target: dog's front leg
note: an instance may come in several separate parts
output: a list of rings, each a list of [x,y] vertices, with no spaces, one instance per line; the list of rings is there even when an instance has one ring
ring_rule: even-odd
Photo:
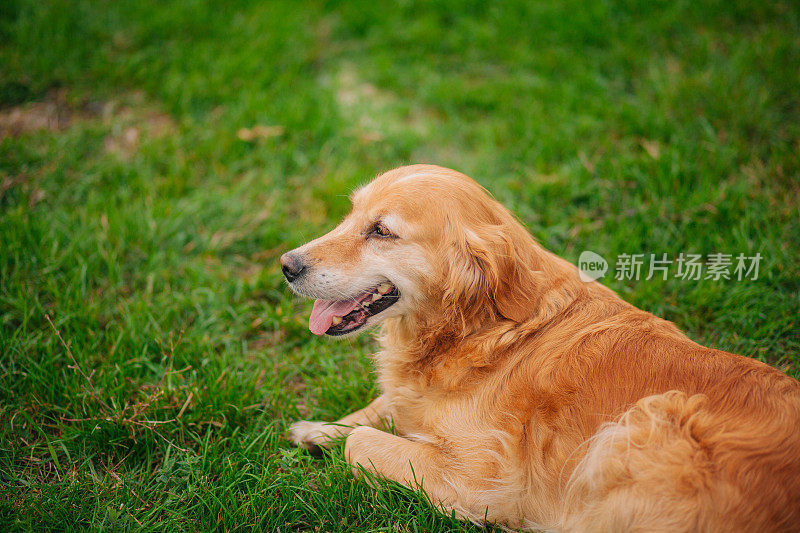
[[[388,406],[385,397],[381,395],[365,407],[346,416],[335,422],[299,421],[292,424],[289,429],[288,437],[289,441],[298,446],[302,446],[313,450],[315,446],[328,446],[334,439],[346,436],[358,426],[383,427],[389,417]]]
[[[353,430],[347,438],[345,444],[345,455],[357,475],[359,466],[374,473],[412,488],[422,487],[434,503],[447,510],[454,509],[460,517],[467,517],[472,514],[468,509],[469,505],[461,501],[453,487],[445,481],[448,464],[452,467],[452,458],[435,445],[417,442],[370,427],[358,427]],[[449,472],[454,473],[451,468]]]

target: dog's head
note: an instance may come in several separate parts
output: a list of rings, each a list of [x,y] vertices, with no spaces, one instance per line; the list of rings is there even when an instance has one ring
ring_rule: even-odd
[[[533,313],[539,247],[514,217],[473,180],[455,171],[428,165],[415,165],[400,168],[384,173],[352,195],[352,210],[342,222],[329,233],[281,256],[283,271],[292,289],[298,293],[316,299],[309,323],[312,333],[338,336],[350,334],[388,319],[403,318],[426,324],[467,322],[477,320],[502,320],[523,321]]]

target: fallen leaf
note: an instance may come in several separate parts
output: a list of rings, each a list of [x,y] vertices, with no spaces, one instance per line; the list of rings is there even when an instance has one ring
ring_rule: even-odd
[[[657,141],[653,141],[642,139],[640,143],[644,150],[654,159],[659,159],[660,155],[660,145]]]
[[[283,135],[285,128],[279,125],[266,126],[262,125],[257,125],[251,128],[242,128],[238,130],[237,137],[242,140],[248,142],[255,140],[257,138],[268,138]]]

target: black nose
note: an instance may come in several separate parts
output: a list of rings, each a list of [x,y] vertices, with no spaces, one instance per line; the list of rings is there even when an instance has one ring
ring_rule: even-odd
[[[291,282],[298,278],[304,270],[305,266],[302,261],[297,256],[290,253],[286,253],[281,256],[280,260],[283,272],[287,280]]]

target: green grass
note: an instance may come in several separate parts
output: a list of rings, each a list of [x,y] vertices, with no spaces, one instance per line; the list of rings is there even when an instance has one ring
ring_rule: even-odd
[[[61,128],[23,129],[0,140],[0,522],[8,531],[51,529],[437,531],[479,529],[437,514],[420,494],[394,487],[376,491],[351,476],[338,447],[320,461],[288,446],[284,430],[296,419],[333,419],[365,404],[377,393],[368,357],[375,344],[367,337],[341,343],[313,337],[305,326],[311,303],[292,296],[281,279],[278,255],[331,227],[348,210],[347,192],[382,170],[414,161],[454,167],[478,179],[521,218],[544,245],[573,262],[585,248],[612,259],[619,253],[759,253],[764,257],[758,281],[606,281],[628,301],[675,322],[700,343],[753,356],[800,376],[800,98],[800,12],[794,2],[526,2],[490,6],[481,2],[225,2],[10,0],[0,6],[0,114],[60,111]],[[279,125],[250,141],[241,139],[239,129]]]

